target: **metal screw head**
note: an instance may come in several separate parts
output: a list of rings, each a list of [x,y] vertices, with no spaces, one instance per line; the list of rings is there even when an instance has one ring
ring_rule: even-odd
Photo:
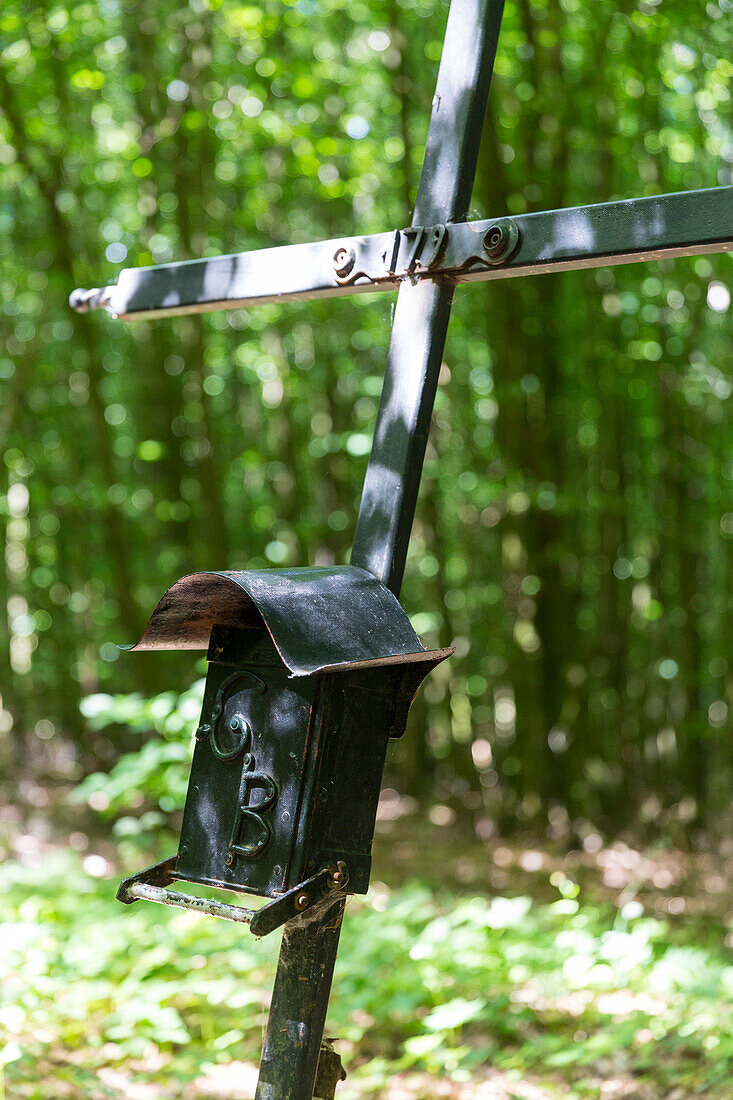
[[[485,234],[483,240],[483,248],[487,255],[488,262],[494,264],[504,262],[515,252],[519,242],[519,228],[512,219],[506,219],[491,225]]]
[[[297,895],[294,902],[296,910],[301,911],[307,907],[308,903],[308,894],[302,893]]]
[[[334,890],[338,889],[345,885],[348,881],[348,870],[344,861],[338,861],[336,868],[331,867],[328,885],[329,889]]]
[[[349,247],[341,246],[336,251],[333,258],[333,264],[335,275],[337,280],[347,280],[355,265],[356,257],[354,249]]]
[[[484,246],[487,251],[494,252],[498,252],[502,247],[504,243],[506,235],[502,228],[497,225],[493,225],[486,233],[484,239]]]

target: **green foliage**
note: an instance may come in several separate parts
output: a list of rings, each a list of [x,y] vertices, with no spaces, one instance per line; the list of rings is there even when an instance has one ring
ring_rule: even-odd
[[[92,772],[75,790],[72,797],[75,802],[89,801],[92,808],[113,816],[125,810],[136,809],[144,802],[165,814],[183,807],[190,767],[192,733],[198,721],[203,696],[204,680],[197,680],[191,688],[180,696],[168,691],[147,700],[139,694],[113,696],[99,693],[82,699],[81,709],[91,728],[97,730],[120,726],[148,738],[141,747],[122,755],[108,773]],[[145,832],[164,818],[148,813],[138,820],[128,817],[116,822],[116,833],[128,835],[137,828]]]
[[[366,899],[353,899],[345,925],[328,1032],[338,1036],[351,1072],[344,1099],[383,1094],[392,1074],[419,1070],[435,1080],[476,1081],[487,1065],[542,1083],[566,1098],[596,1096],[587,1083],[595,1073],[627,1072],[648,1083],[660,1097],[674,1087],[713,1098],[725,1096],[733,1050],[733,966],[712,939],[703,947],[698,929],[673,930],[667,922],[650,918],[636,901],[617,911],[565,897],[550,904],[533,905],[528,898],[437,896],[416,882],[406,882],[397,894],[378,884]],[[7,1095],[12,1098],[49,1096],[45,1073],[77,1082],[105,1067],[117,1066],[129,1081],[154,1081],[162,1091],[237,1057],[256,1061],[278,939],[258,941],[223,921],[140,903],[125,909],[113,901],[113,882],[86,875],[77,856],[58,852],[40,868],[7,861],[1,875],[0,1007]]]

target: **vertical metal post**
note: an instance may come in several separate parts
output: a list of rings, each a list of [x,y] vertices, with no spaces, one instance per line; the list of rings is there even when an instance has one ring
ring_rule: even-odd
[[[328,1003],[346,899],[342,896],[333,901],[327,909],[297,917],[285,925],[262,1056],[255,1100],[312,1100]]]
[[[402,286],[399,292],[383,389],[359,513],[351,562],[372,572],[397,595],[400,588],[452,300],[453,289],[436,281]],[[445,36],[424,161],[412,226],[434,225],[464,218],[469,206],[504,0],[452,0]],[[292,921],[283,938],[255,1100],[312,1100],[322,1037],[343,914],[343,900],[322,915]]]
[[[399,291],[383,389],[357,523],[351,563],[368,569],[398,596],[401,585],[454,289],[435,280],[413,285],[404,282]],[[452,0],[412,226],[426,226],[463,220],[468,212],[503,9],[503,0]]]

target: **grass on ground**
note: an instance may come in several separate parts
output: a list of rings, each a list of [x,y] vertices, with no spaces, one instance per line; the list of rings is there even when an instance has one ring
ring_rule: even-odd
[[[591,862],[539,848],[475,843],[460,851],[450,833],[409,818],[383,823],[374,864],[385,879],[348,906],[328,1025],[350,1075],[338,1092],[339,1099],[434,1100],[439,1097],[484,1100],[684,1100],[692,1096],[729,1100],[733,1094],[733,969],[722,911],[682,920],[638,874],[640,866],[654,875],[655,855],[621,847],[596,851]],[[2,1039],[0,1099],[9,1100],[144,1100],[248,1099],[254,1092],[257,1062],[279,937],[258,941],[236,926],[196,914],[140,903],[125,908],[113,900],[119,871],[110,864],[114,846],[101,841],[80,854],[65,842],[40,844],[21,829],[0,872],[0,1031]],[[433,860],[408,859],[405,866],[423,868],[422,880],[406,877],[398,855],[416,847]],[[611,889],[593,872],[613,866],[612,852],[622,879]],[[505,889],[491,888],[496,873]],[[685,863],[679,852],[663,857]]]

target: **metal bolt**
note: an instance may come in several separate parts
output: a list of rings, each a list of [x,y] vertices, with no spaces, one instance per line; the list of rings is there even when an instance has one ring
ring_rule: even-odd
[[[331,869],[328,885],[329,889],[335,890],[346,884],[348,880],[348,870],[344,861],[338,861],[336,869]]]
[[[295,906],[296,910],[301,911],[307,907],[309,899],[307,893],[300,893],[295,899]]]
[[[69,304],[72,309],[79,313],[84,313],[94,309],[101,308],[109,304],[110,298],[110,292],[109,288],[100,288],[86,289],[80,288],[73,291],[69,298]]]
[[[517,249],[520,237],[518,225],[511,219],[506,219],[490,226],[484,236],[483,245],[489,263],[496,264],[506,261]]]
[[[356,260],[356,255],[354,249],[341,246],[336,251],[333,258],[333,265],[336,278],[339,281],[348,279],[354,267]]]
[[[225,864],[229,867],[233,864],[234,860],[234,857],[232,853],[228,853],[225,859]]]

